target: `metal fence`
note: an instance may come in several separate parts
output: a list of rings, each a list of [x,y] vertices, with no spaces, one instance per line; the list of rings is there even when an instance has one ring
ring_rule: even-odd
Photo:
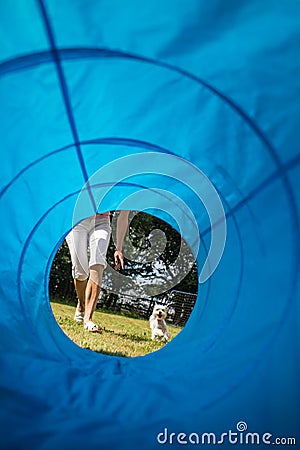
[[[168,309],[168,313],[167,322],[177,326],[184,326],[186,323],[193,309],[197,297],[196,294],[174,290],[173,290],[165,294],[164,298],[144,298],[131,296],[122,294],[122,295],[102,291],[98,301],[97,308],[120,313],[125,313],[133,317],[149,318],[156,303],[167,305]]]

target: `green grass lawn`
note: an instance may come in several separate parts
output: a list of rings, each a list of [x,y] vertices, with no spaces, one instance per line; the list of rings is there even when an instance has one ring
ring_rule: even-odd
[[[102,327],[102,333],[92,333],[84,330],[83,325],[73,320],[75,310],[75,306],[52,300],[51,303],[52,310],[57,322],[67,336],[79,346],[83,348],[87,348],[94,351],[110,355],[126,356],[127,357],[141,356],[162,348],[165,344],[165,341],[151,341],[151,332],[148,320],[138,319],[120,315],[103,312],[96,310],[93,317],[93,321]],[[172,340],[181,330],[181,328],[168,325]]]

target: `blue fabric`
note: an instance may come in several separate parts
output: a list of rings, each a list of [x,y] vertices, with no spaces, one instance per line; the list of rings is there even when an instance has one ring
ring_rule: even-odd
[[[88,2],[80,0],[19,0],[15,2],[0,2],[0,46],[1,225],[1,293],[0,449],[88,449],[160,448],[156,435],[162,431],[192,433],[237,431],[236,424],[244,420],[250,432],[271,433],[273,437],[300,437],[299,259],[300,157],[299,148],[300,86],[300,4],[295,0],[248,1],[153,0],[149,2],[109,0]],[[65,336],[56,323],[49,306],[48,279],[54,255],[72,225],[73,213],[80,191],[85,187],[84,207],[79,210],[77,219],[93,212],[108,185],[112,187],[100,205],[100,211],[115,209],[125,197],[158,187],[180,197],[194,215],[202,240],[198,259],[199,275],[209,248],[211,236],[209,218],[196,195],[179,181],[184,174],[197,181],[198,168],[206,174],[219,194],[226,214],[227,238],[223,256],[214,274],[204,283],[200,283],[197,303],[183,332],[159,352],[133,359],[103,356],[79,348]],[[153,155],[169,155],[170,166],[157,167],[156,173],[139,175],[146,167],[136,162],[136,174],[125,180],[118,171],[101,178],[103,167],[121,158],[138,154]],[[166,196],[152,195],[148,207],[172,223],[170,214],[165,215]],[[193,226],[186,226],[182,233],[193,249]],[[127,205],[135,209],[143,200],[132,196]],[[184,221],[185,212],[174,206],[174,213]],[[100,175],[94,184],[88,181],[98,170]],[[173,176],[163,175],[167,168]],[[177,440],[172,446],[181,447]]]

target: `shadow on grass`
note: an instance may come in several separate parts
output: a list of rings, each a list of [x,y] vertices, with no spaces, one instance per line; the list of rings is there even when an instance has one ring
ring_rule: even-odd
[[[108,329],[107,330],[104,326],[103,331],[107,333],[113,334],[124,339],[130,340],[131,341],[144,342],[148,342],[149,340],[150,339],[146,336],[140,336],[135,334],[131,334],[119,332],[115,332],[114,330]]]
[[[101,350],[96,350],[92,349],[89,347],[84,347],[84,348],[89,350],[95,353],[103,354],[109,356],[113,356],[126,358],[130,358],[132,357],[127,355],[127,354],[120,352],[109,351]]]

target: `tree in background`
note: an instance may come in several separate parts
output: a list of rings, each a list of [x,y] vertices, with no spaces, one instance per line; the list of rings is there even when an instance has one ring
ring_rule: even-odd
[[[175,286],[172,285],[172,289],[196,294],[198,286],[197,277],[197,267],[194,261],[193,256],[189,248],[181,238],[180,234],[171,226],[166,222],[152,215],[141,212],[132,214],[134,216],[130,223],[129,231],[124,243],[124,251],[127,244],[133,249],[134,259],[125,259],[125,266],[124,275],[133,278],[138,277],[153,287],[153,295],[155,295],[155,287],[161,284],[163,287],[167,280],[172,280],[180,274],[184,272],[187,264],[192,265],[192,267],[188,274]],[[53,263],[49,282],[50,296],[66,300],[75,300],[75,294],[71,272],[71,262],[68,247],[64,241],[57,253]],[[109,265],[113,267],[114,242],[112,238],[107,253],[107,260]],[[109,292],[110,282],[110,278],[106,271],[103,281],[103,288]],[[179,263],[173,264],[177,260],[181,245],[185,245],[184,258],[181,258]],[[152,262],[145,261],[150,253],[155,256]],[[154,236],[158,236],[157,240]]]
[[[76,297],[73,280],[71,273],[71,260],[68,246],[65,240],[64,240],[57,253],[54,259],[51,270],[49,282],[49,291],[51,299],[55,298],[66,301],[75,301]]]

